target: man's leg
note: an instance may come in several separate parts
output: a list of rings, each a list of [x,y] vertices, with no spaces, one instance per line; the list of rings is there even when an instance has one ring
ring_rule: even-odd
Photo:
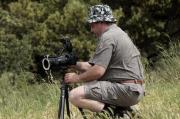
[[[69,95],[69,99],[72,104],[76,106],[81,108],[88,109],[95,112],[99,112],[103,110],[105,104],[94,100],[86,99],[85,97],[85,93],[84,86],[80,86],[76,88],[74,88],[74,89],[70,91]]]

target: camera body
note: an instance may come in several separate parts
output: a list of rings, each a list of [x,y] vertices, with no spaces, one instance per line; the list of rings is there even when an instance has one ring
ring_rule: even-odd
[[[75,65],[76,63],[78,58],[77,57],[73,51],[72,53],[72,45],[69,39],[70,38],[64,38],[62,42],[64,47],[63,48],[61,52],[63,53],[64,54],[62,54],[59,56],[51,56],[47,55],[42,59],[42,63],[43,69],[47,71],[48,70],[55,70],[64,69],[71,65]],[[68,51],[64,53],[63,52],[65,51]]]

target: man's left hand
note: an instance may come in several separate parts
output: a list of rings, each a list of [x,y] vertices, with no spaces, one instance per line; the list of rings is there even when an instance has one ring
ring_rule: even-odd
[[[68,83],[75,83],[79,82],[79,75],[75,73],[66,73],[64,77],[65,82]]]

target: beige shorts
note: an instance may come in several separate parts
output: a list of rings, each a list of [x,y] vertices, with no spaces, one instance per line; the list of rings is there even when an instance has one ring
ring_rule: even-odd
[[[85,97],[88,99],[95,100],[100,102],[117,106],[131,106],[137,104],[139,101],[144,95],[144,86],[143,86],[139,84],[130,83],[122,84],[117,83],[113,82],[105,81],[94,81],[92,82],[87,83],[84,85],[85,93]]]

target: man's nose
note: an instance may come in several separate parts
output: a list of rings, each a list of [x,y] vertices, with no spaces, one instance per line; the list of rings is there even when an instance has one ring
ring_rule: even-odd
[[[91,27],[90,26],[90,31],[93,32],[93,28]]]
[[[93,34],[94,32],[94,27],[92,26],[91,25],[90,30]]]

